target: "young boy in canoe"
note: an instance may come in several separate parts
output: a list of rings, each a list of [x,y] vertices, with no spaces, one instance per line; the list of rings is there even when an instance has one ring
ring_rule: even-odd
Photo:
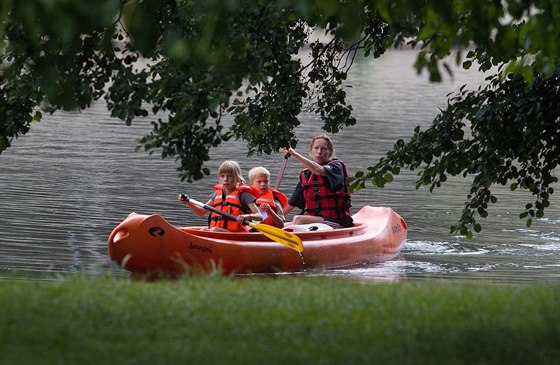
[[[270,173],[267,169],[261,166],[250,169],[249,174],[248,173],[250,185],[258,189],[259,193],[256,203],[265,216],[262,223],[268,224],[278,228],[283,228],[285,219],[282,211],[289,201],[286,196],[280,192],[274,189],[271,189],[269,185]]]
[[[218,185],[213,186],[215,190],[206,204],[219,210],[237,217],[235,221],[211,211],[209,218],[209,229],[213,231],[223,231],[244,232],[248,230],[242,222],[246,220],[262,221],[263,217],[256,204],[257,197],[259,193],[258,189],[246,184],[243,178],[239,164],[237,162],[228,160],[223,162],[219,168],[218,173]],[[198,216],[202,216],[210,212],[209,211],[188,201],[182,197],[183,194],[178,197],[180,202],[189,206]]]

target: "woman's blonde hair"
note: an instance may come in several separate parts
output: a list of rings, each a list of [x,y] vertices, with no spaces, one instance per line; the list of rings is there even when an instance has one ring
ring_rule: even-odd
[[[260,175],[263,175],[270,179],[270,172],[265,168],[261,166],[258,166],[251,169],[248,174],[250,184],[251,183],[252,183],[253,178]]]
[[[243,184],[246,182],[245,181],[242,175],[241,169],[239,165],[236,161],[230,160],[225,160],[220,166],[218,172],[218,177],[222,174],[228,174],[233,175],[237,179],[239,183]]]
[[[326,135],[318,135],[312,139],[310,144],[309,147],[309,151],[310,153],[312,149],[315,141],[319,139],[322,139],[326,141],[327,143],[327,149],[328,147],[330,153],[329,158],[330,158],[334,155],[335,151],[334,150],[334,146],[331,139]]]

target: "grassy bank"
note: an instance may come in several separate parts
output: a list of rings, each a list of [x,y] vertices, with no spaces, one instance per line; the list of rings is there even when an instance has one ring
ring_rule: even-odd
[[[110,279],[87,279],[79,278],[50,282],[0,281],[0,364],[308,364],[439,363],[506,363],[511,364],[558,363],[560,356],[560,287],[454,285],[438,283],[367,284],[331,279],[296,278],[264,279],[255,278],[235,280],[212,277],[200,277],[175,281],[147,282]]]

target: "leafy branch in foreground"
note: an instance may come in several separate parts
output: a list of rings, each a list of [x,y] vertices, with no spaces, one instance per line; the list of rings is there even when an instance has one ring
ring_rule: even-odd
[[[511,190],[522,189],[528,190],[534,197],[534,201],[526,204],[525,209],[519,216],[527,219],[527,226],[531,225],[532,219],[543,217],[544,211],[550,204],[549,197],[554,191],[552,185],[559,181],[554,172],[560,160],[560,98],[560,73],[548,78],[537,74],[530,85],[523,77],[510,75],[507,80],[501,80],[498,75],[491,76],[489,85],[477,91],[467,91],[463,85],[460,91],[450,98],[448,107],[436,117],[431,127],[422,132],[418,126],[409,142],[398,140],[393,149],[375,165],[369,167],[366,173],[360,172],[350,179],[351,188],[355,190],[365,187],[368,181],[379,188],[392,181],[394,175],[398,175],[402,167],[412,170],[420,169],[416,185],[417,189],[425,185],[432,191],[446,181],[448,176],[474,176],[461,219],[450,230],[470,237],[482,229],[476,217],[487,217],[489,204],[498,202],[491,187],[495,185],[509,185]]]
[[[352,184],[357,189],[370,180],[381,187],[403,168],[421,169],[419,185],[440,186],[449,175],[475,176],[460,224],[451,229],[470,235],[481,228],[475,218],[486,216],[488,204],[497,200],[491,189],[494,184],[509,184],[514,189],[526,189],[536,196],[521,215],[531,225],[531,219],[543,215],[555,179],[551,171],[557,162],[558,138],[557,72],[560,61],[560,8],[555,1],[515,0],[471,2],[431,0],[371,1],[283,0],[168,0],[158,1],[134,0],[44,1],[4,1],[0,9],[0,154],[18,137],[28,132],[32,122],[40,121],[43,113],[84,108],[104,97],[112,116],[124,120],[127,125],[142,117],[152,121],[153,131],[140,140],[140,148],[178,159],[180,177],[192,182],[210,174],[204,166],[212,148],[231,138],[246,140],[249,154],[271,153],[284,146],[298,144],[293,130],[300,124],[299,114],[310,111],[321,116],[324,130],[333,133],[356,123],[346,99],[346,76],[358,49],[367,56],[380,57],[389,47],[410,46],[419,50],[415,67],[418,72],[427,71],[432,82],[442,80],[441,69],[452,72],[447,59],[455,50],[455,63],[467,69],[475,65],[483,72],[498,66],[501,74],[477,92],[460,91],[427,131],[417,130],[411,142],[399,141],[383,161],[358,174]],[[311,43],[308,29],[326,29],[327,40]],[[224,127],[225,116],[234,118],[231,127]],[[302,62],[301,52],[307,52],[311,62]]]

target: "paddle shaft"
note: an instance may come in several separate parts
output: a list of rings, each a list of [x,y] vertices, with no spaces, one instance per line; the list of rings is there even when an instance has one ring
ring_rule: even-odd
[[[278,190],[279,190],[280,183],[283,177],[288,160],[288,159],[290,156],[290,154],[289,153],[284,156],[284,161],[283,161],[281,169],[276,182],[275,189]]]
[[[182,197],[185,201],[190,202],[197,206],[221,215],[229,219],[233,220],[237,220],[237,217],[231,214],[224,212],[213,207],[202,203],[193,199],[189,198]],[[248,224],[245,220],[244,223],[246,225]]]

